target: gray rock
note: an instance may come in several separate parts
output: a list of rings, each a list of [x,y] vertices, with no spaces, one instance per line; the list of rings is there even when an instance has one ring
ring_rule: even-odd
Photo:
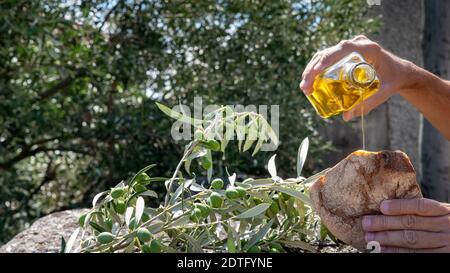
[[[82,214],[88,212],[88,209],[76,209],[74,210],[68,210],[54,213],[39,219],[33,223],[31,227],[18,234],[7,243],[0,248],[0,253],[46,253],[51,252],[53,253],[60,252],[61,248],[61,236],[67,241],[74,230],[78,227],[78,217]]]

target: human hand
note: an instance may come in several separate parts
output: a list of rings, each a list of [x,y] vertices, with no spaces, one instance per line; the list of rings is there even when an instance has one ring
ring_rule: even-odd
[[[408,89],[414,84],[410,75],[414,73],[415,65],[408,61],[402,59],[385,50],[378,44],[372,41],[363,35],[359,35],[351,40],[344,40],[334,46],[318,52],[313,57],[304,70],[300,87],[306,95],[310,95],[313,91],[313,84],[315,77],[325,69],[352,52],[359,52],[365,59],[369,63],[373,66],[381,83],[380,90],[363,102],[363,113],[366,114],[379,105],[383,103],[391,97],[395,92]],[[361,115],[361,103],[350,110],[343,113],[343,118],[347,121],[357,116]]]
[[[450,252],[450,204],[442,203],[434,200],[423,198],[405,200],[399,199],[382,201],[380,208],[383,215],[376,215],[364,216],[362,223],[365,234],[366,242],[375,241],[381,245],[381,252]]]

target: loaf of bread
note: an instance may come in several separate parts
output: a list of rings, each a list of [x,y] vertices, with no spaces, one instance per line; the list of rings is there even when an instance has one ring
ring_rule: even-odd
[[[367,244],[364,238],[364,233],[362,229],[362,216],[367,215],[380,214],[380,205],[383,200],[390,199],[406,199],[422,197],[421,191],[416,179],[416,174],[412,165],[406,154],[400,151],[383,151],[377,152],[357,151],[352,153],[328,171],[310,186],[310,195],[315,209],[324,224],[333,235],[344,242],[361,250],[365,249]]]

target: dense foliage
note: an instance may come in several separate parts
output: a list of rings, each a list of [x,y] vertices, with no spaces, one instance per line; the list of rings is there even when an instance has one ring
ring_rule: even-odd
[[[192,104],[193,96],[202,96],[204,103],[233,104],[280,104],[280,126],[279,173],[288,173],[294,169],[295,148],[300,139],[310,135],[312,159],[306,167],[306,173],[320,166],[320,154],[328,148],[317,135],[317,117],[297,88],[299,75],[307,61],[315,50],[356,34],[366,32],[371,24],[364,16],[367,7],[365,1],[243,1],[223,0],[219,1],[103,0],[81,1],[51,0],[44,1],[4,0],[0,2],[0,173],[0,242],[4,242],[36,217],[61,209],[89,205],[93,193],[112,186],[152,162],[159,164],[158,175],[169,175],[173,163],[183,151],[167,135],[172,122],[163,118],[152,102],[163,101],[171,105],[179,103]],[[260,176],[264,173],[264,157],[237,156],[237,149],[229,149],[227,155],[230,171]]]

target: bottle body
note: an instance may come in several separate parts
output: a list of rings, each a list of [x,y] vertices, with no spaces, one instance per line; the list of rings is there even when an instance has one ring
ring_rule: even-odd
[[[339,114],[352,108],[377,92],[380,86],[380,82],[376,75],[372,66],[366,62],[360,54],[353,52],[328,68],[316,77],[313,86],[313,93],[307,97],[320,116],[324,118]]]

